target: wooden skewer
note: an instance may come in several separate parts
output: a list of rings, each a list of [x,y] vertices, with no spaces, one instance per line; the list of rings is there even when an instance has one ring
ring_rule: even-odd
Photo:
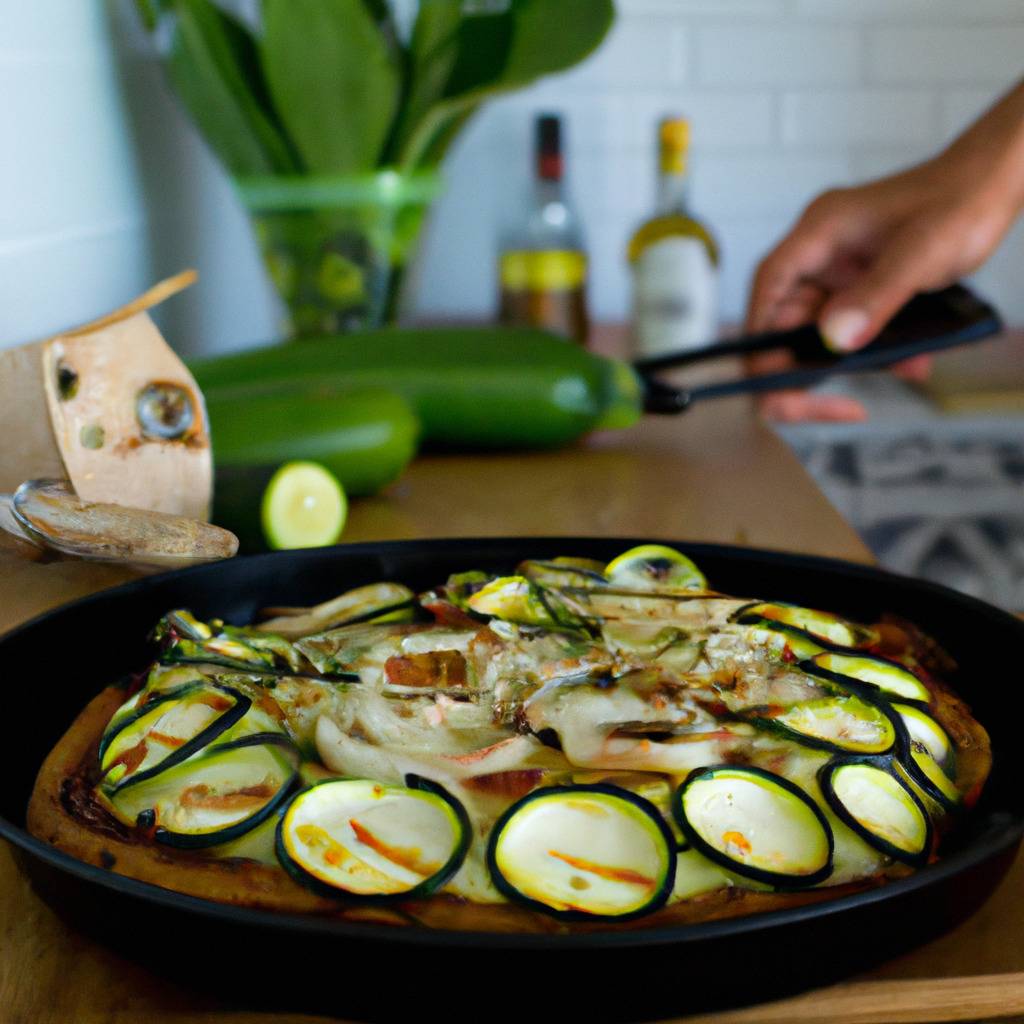
[[[820,1024],[931,1024],[935,1022],[970,1021],[1004,1018],[1024,1013],[1024,972],[964,977],[853,982],[819,990],[799,996],[744,1009],[681,1018],[664,1024]]]

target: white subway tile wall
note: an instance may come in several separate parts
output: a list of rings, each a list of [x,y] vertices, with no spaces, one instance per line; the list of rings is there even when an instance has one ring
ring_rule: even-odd
[[[1024,0],[619,0],[619,20],[604,48],[579,69],[493,103],[472,122],[448,161],[448,189],[432,216],[416,281],[415,309],[420,316],[481,318],[495,310],[494,260],[500,235],[520,217],[529,188],[531,119],[537,111],[562,110],[568,120],[568,178],[587,230],[592,262],[591,305],[599,319],[627,317],[630,291],[623,249],[632,230],[654,202],[654,123],[667,111],[688,114],[694,125],[693,203],[723,242],[722,318],[740,318],[750,274],[765,251],[818,190],[895,170],[934,152],[1024,72]],[[260,267],[250,229],[226,179],[178,111],[132,21],[129,0],[0,0],[0,130],[6,143],[0,162],[0,346],[38,336],[114,305],[155,277],[189,264],[200,267],[202,283],[162,312],[163,325],[182,352],[222,350],[271,339],[278,333],[278,307]],[[1024,228],[1018,227],[978,278],[1014,322],[1024,323]]]

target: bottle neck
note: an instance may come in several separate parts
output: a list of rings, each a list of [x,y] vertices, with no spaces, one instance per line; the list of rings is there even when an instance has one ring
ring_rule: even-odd
[[[671,171],[661,171],[658,176],[657,195],[657,211],[660,216],[673,213],[687,213],[689,206],[689,183],[685,172]]]
[[[564,201],[565,195],[561,178],[543,177],[538,176],[535,181],[534,194],[537,205],[542,206],[555,202]]]

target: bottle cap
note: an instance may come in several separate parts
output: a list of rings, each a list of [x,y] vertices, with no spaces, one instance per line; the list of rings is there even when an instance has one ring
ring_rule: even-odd
[[[561,119],[558,115],[546,114],[538,116],[536,123],[536,145],[537,173],[541,179],[561,181],[562,173]]]
[[[659,130],[660,168],[663,173],[683,174],[685,170],[685,161],[690,139],[690,125],[687,119],[680,117],[666,117],[660,121]]]

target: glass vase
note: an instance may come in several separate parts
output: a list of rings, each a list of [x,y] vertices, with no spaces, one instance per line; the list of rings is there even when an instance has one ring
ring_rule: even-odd
[[[265,266],[287,309],[289,335],[296,337],[370,329],[395,322],[405,272],[415,255],[425,215],[442,188],[439,176],[433,173],[404,174],[387,170],[367,175],[347,177],[274,177],[237,179],[236,188],[253,221]]]

